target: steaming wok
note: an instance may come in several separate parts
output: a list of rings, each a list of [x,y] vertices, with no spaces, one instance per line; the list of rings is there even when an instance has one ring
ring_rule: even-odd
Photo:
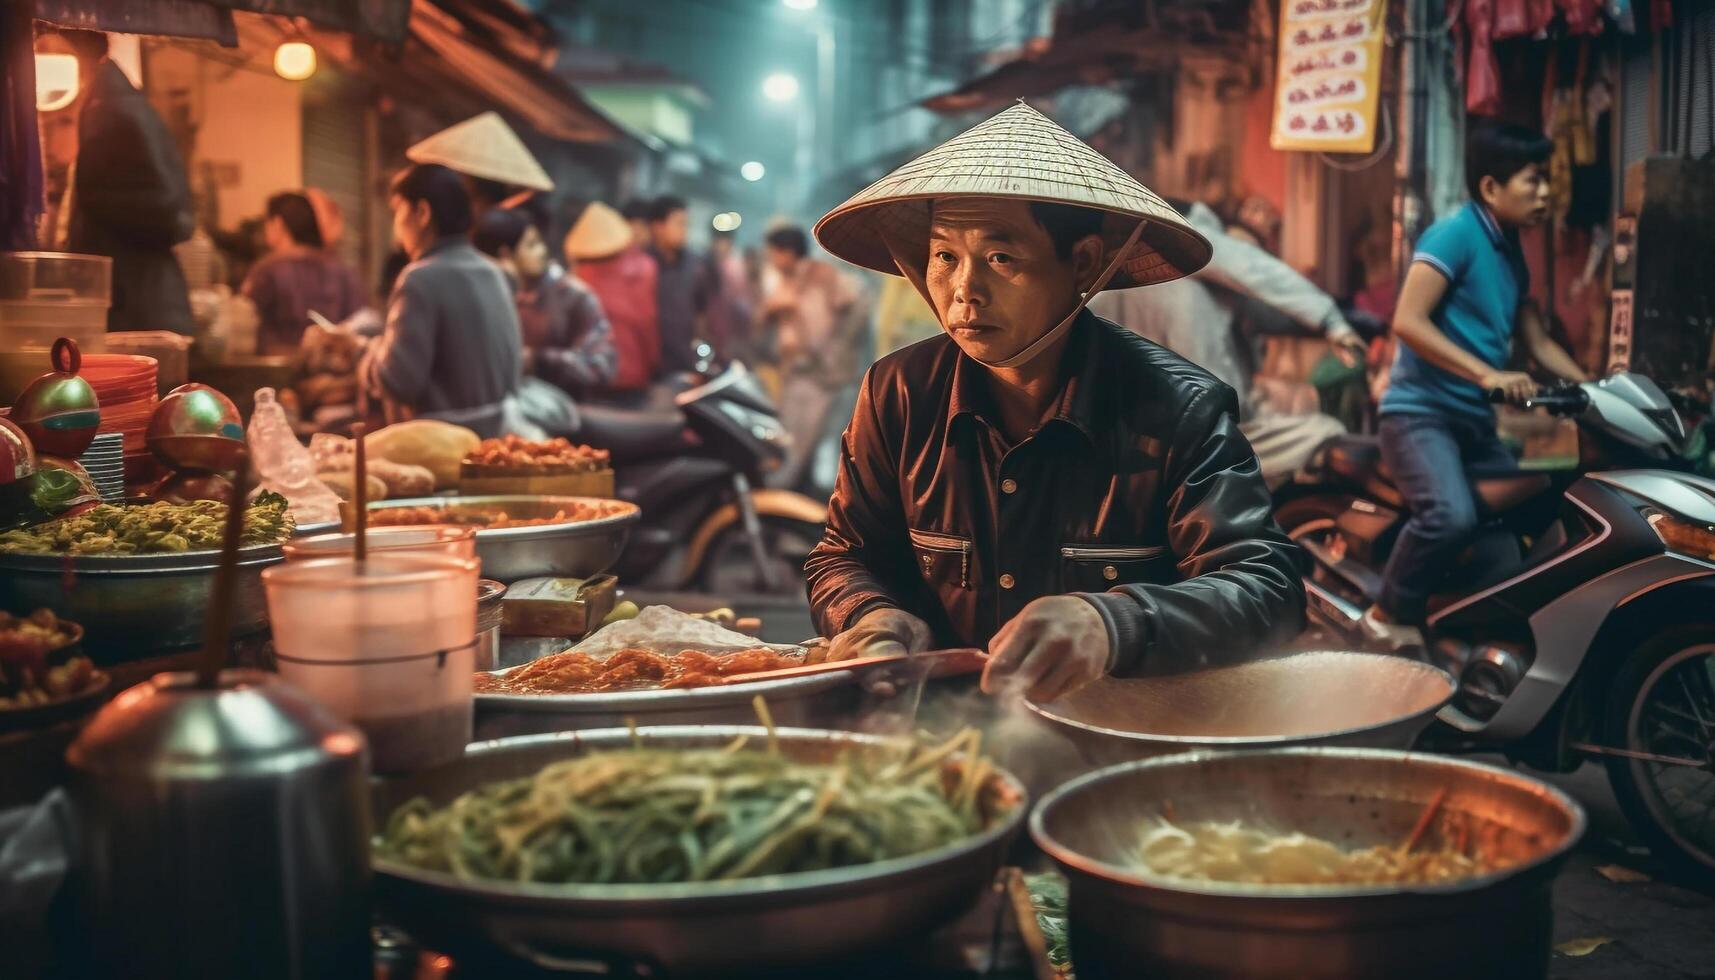
[[[1398,656],[1351,652],[1321,651],[1295,654],[1238,665],[1169,676],[1141,678],[1106,678],[1047,705],[1027,702],[1029,709],[1071,740],[1089,765],[1106,765],[1199,748],[1275,748],[1300,745],[1335,745],[1407,749],[1454,692],[1455,680],[1441,669]]]

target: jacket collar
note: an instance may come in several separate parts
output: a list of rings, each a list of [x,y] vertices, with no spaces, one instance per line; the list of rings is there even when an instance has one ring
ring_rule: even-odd
[[[1098,387],[1097,376],[1101,369],[1103,341],[1100,318],[1086,308],[1078,316],[1061,359],[1062,383],[1040,432],[1055,424],[1067,426],[1080,433],[1094,446],[1102,444],[1096,435],[1094,398]],[[987,380],[985,367],[963,353],[954,345],[955,356],[948,409],[951,426],[977,421],[998,429],[998,413]]]

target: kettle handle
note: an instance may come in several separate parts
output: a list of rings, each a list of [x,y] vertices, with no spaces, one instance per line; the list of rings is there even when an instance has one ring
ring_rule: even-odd
[[[54,342],[51,353],[51,361],[56,371],[67,374],[77,374],[81,367],[81,352],[76,342],[68,337],[60,337]]]

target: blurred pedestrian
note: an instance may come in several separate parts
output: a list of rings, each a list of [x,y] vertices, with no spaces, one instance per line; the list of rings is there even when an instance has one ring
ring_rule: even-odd
[[[247,274],[240,291],[255,305],[259,319],[258,352],[262,354],[292,354],[297,351],[312,311],[333,322],[343,321],[368,305],[368,297],[357,272],[328,252],[315,209],[305,193],[285,192],[273,196],[267,201],[264,235],[269,251]]]
[[[389,422],[417,416],[448,420],[488,438],[515,431],[534,435],[534,427],[523,420],[516,398],[521,379],[521,333],[517,312],[503,272],[470,244],[471,204],[464,182],[451,170],[436,164],[415,164],[397,174],[390,189],[394,236],[412,260],[401,272],[390,299],[384,335],[369,349],[359,375],[384,402]]]
[[[78,153],[74,168],[68,237],[69,251],[109,256],[112,260],[108,330],[166,330],[189,335],[194,326],[185,277],[172,249],[190,237],[196,224],[185,166],[169,129],[147,99],[108,57],[108,37],[100,32],[73,30],[62,33],[78,55],[81,69],[89,72],[78,123]]]
[[[697,361],[695,349],[702,332],[702,318],[712,291],[707,266],[690,248],[688,242],[688,211],[684,200],[670,194],[654,200],[649,209],[650,253],[658,265],[657,300],[662,354],[661,369],[664,373],[694,371]]]
[[[736,249],[733,231],[717,231],[713,233],[707,260],[709,268],[708,275],[711,288],[704,319],[706,337],[722,358],[749,361],[753,359],[751,336],[755,306],[743,257]]]
[[[765,238],[768,263],[778,276],[778,283],[764,303],[764,324],[775,333],[782,384],[780,401],[782,420],[793,440],[788,460],[770,480],[777,486],[790,487],[796,485],[825,425],[827,413],[844,388],[856,383],[870,360],[867,356],[869,311],[856,281],[847,273],[808,255],[809,239],[804,229],[790,225],[774,228]]]
[[[651,201],[639,198],[632,198],[624,202],[621,206],[620,212],[630,229],[632,244],[647,249],[651,243],[649,220]]]
[[[522,208],[497,208],[482,216],[473,237],[477,249],[495,258],[512,283],[522,332],[522,359],[524,372],[551,383],[578,400],[611,383],[617,361],[608,322],[596,295],[551,260],[539,227]]]
[[[572,275],[589,287],[598,300],[610,326],[612,344],[616,354],[616,368],[602,399],[624,401],[640,398],[658,373],[661,359],[660,333],[657,315],[657,270],[655,261],[636,240],[622,215],[598,200],[585,205],[575,216],[562,248]]]

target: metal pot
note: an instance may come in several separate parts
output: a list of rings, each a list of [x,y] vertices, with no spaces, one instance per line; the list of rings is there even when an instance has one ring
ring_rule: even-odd
[[[617,560],[641,512],[635,505],[612,500],[559,496],[499,495],[492,496],[432,497],[374,501],[368,505],[371,511],[399,508],[494,508],[505,511],[513,520],[552,518],[558,510],[579,504],[597,503],[622,507],[621,513],[593,520],[476,530],[476,548],[484,577],[508,583],[536,576],[590,578],[606,570]]]
[[[634,722],[641,725],[734,725],[756,721],[754,698],[762,695],[776,724],[804,727],[840,727],[855,719],[862,694],[850,670],[747,684],[701,688],[556,695],[476,693],[475,737],[482,740],[518,735],[621,727]]]
[[[1088,766],[1102,766],[1200,748],[1253,749],[1317,744],[1407,749],[1454,693],[1455,680],[1441,669],[1398,656],[1320,650],[1197,672],[1145,678],[1105,678],[1049,705],[1026,702],[1030,710],[1072,741]]]
[[[361,734],[274,676],[257,671],[224,671],[214,689],[200,688],[190,673],[161,674],[122,693],[95,716],[66,754],[75,852],[69,885],[80,931],[99,939],[70,953],[88,959],[75,974],[159,978],[366,978],[371,971],[368,931],[368,800],[365,792],[366,748]]]
[[[201,641],[219,551],[205,551],[115,556],[75,556],[48,554],[0,554],[0,607],[25,610],[45,607],[86,626],[86,645],[99,660],[190,647]],[[233,598],[232,633],[236,638],[260,632],[267,624],[266,598],[260,580],[261,570],[283,560],[280,544],[243,547],[238,552]]]
[[[837,960],[924,934],[960,915],[989,887],[1027,807],[1023,789],[1009,774],[997,770],[990,780],[988,797],[996,806],[986,829],[962,842],[919,855],[861,866],[730,881],[653,885],[548,885],[465,880],[379,858],[374,861],[378,892],[386,912],[424,945],[473,962],[499,956],[552,970],[602,963],[611,975],[631,973],[659,978],[734,973],[745,976]],[[593,750],[627,748],[633,744],[633,732],[613,729],[475,743],[459,763],[374,785],[373,807],[379,816],[420,795],[441,805],[482,784],[533,774],[549,763]],[[852,733],[785,728],[776,730],[780,749],[798,760],[829,760],[857,745],[878,745],[881,740]],[[767,735],[761,728],[696,726],[639,729],[636,737],[649,746],[714,747],[746,734],[759,742]]]
[[[1225,753],[1197,752],[1130,763],[1082,776],[1047,795],[1031,818],[1031,835],[1069,877],[1069,938],[1079,980],[1134,976],[1303,980],[1350,978],[1544,977],[1548,967],[1552,923],[1550,883],[1586,825],[1583,810],[1564,793],[1516,772],[1456,759],[1371,749],[1299,748]],[[1420,848],[1437,846],[1464,831],[1484,855],[1507,865],[1493,874],[1441,884],[1404,886],[1270,885],[1203,882],[1154,875],[1134,861],[1141,823],[1171,805],[1174,821],[1237,820],[1281,831],[1299,831],[1353,847],[1404,842],[1437,793],[1447,793]]]

